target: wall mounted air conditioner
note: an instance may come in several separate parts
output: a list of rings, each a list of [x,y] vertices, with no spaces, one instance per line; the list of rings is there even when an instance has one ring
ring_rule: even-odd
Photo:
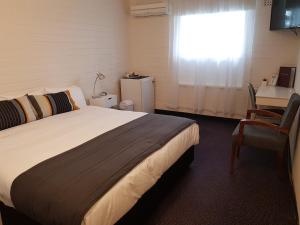
[[[133,16],[140,17],[155,16],[168,15],[169,10],[169,6],[167,2],[163,2],[161,3],[154,3],[148,4],[132,5],[130,8],[130,14]]]

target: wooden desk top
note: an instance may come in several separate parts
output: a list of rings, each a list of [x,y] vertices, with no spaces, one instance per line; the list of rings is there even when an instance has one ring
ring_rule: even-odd
[[[267,106],[284,107],[282,108],[287,107],[289,100],[291,96],[295,91],[293,88],[289,88],[274,86],[261,86],[258,90],[256,94],[256,104],[258,105]]]
[[[289,88],[274,86],[260,86],[256,94],[256,97],[259,98],[270,98],[283,99],[287,99],[289,100],[291,96],[295,91],[294,88]]]

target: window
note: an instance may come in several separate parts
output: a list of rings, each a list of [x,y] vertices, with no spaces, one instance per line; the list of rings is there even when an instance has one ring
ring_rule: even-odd
[[[179,34],[178,38],[179,43],[178,52],[180,57],[186,60],[210,60],[218,62],[229,60],[237,60],[243,56],[245,40],[245,23],[246,15],[245,11],[235,11],[231,12],[227,12],[204,14],[181,16],[179,26]]]
[[[244,82],[246,65],[248,54],[252,45],[249,37],[251,32],[251,26],[247,27],[246,25],[252,24],[251,13],[246,10],[240,10],[238,11],[231,11],[185,15],[179,16],[176,25],[177,30],[174,34],[174,53],[173,57],[176,67],[176,72],[178,75],[178,80],[180,85],[197,86],[222,87],[229,87],[238,88],[242,87]]]

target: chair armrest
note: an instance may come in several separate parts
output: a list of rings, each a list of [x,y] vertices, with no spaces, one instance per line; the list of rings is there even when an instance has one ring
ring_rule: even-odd
[[[280,127],[280,126],[272,124],[273,123],[264,122],[266,121],[254,120],[244,119],[240,121],[240,126],[239,133],[242,134],[243,134],[244,129],[245,125],[257,126],[269,128],[274,130],[285,134],[289,134],[289,129]]]
[[[283,116],[277,113],[266,110],[252,109],[250,110],[248,110],[247,113],[247,119],[250,119],[252,114],[256,114],[257,115],[271,117],[281,119],[282,117]]]
[[[282,133],[288,135],[289,133],[289,129],[280,127],[280,126],[269,123],[264,121],[256,120],[255,120],[244,119],[240,121],[239,136],[239,141],[241,144],[243,140],[244,130],[245,125],[256,126],[264,127],[269,128],[280,133]]]

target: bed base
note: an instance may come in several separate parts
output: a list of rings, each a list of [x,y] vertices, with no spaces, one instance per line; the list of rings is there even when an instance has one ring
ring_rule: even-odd
[[[177,176],[179,171],[183,171],[182,169],[187,167],[193,162],[194,158],[194,146],[190,147],[178,160],[160,179],[149,191],[144,194],[144,195],[139,201],[117,224],[122,225],[120,224],[125,224],[133,218],[135,221],[139,219],[143,215],[142,211],[147,207],[147,209],[154,207],[154,203],[153,198],[157,197],[157,195],[160,195],[160,189],[163,188],[165,182],[172,180],[172,177]],[[37,223],[24,215],[18,212],[13,208],[5,206],[1,201],[0,204],[0,209],[2,220],[3,225],[42,225]],[[150,201],[152,204],[148,205],[149,201],[148,201],[149,198],[153,199]]]

